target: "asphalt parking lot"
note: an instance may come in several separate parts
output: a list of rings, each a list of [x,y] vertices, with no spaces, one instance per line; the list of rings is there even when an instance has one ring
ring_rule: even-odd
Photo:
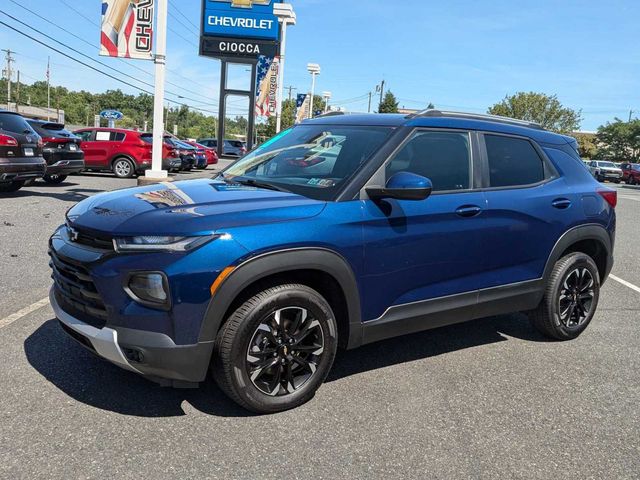
[[[339,356],[327,382],[311,402],[296,410],[272,416],[252,416],[231,402],[211,382],[198,390],[167,390],[91,356],[61,332],[45,299],[50,283],[47,252],[47,239],[72,204],[98,192],[134,185],[135,181],[122,181],[104,173],[70,177],[64,185],[50,187],[40,183],[0,200],[0,297],[0,478],[267,478],[271,479],[294,478],[640,478],[640,292],[633,289],[640,281],[640,189],[619,187],[615,276],[603,288],[599,310],[590,328],[576,342],[564,343],[545,341],[522,315],[496,317],[378,343]],[[213,174],[209,171],[182,176],[188,178]]]

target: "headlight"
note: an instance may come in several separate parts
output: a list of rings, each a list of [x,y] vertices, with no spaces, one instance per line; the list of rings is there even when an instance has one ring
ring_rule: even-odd
[[[118,238],[114,239],[114,244],[116,251],[120,252],[135,251],[158,251],[185,252],[195,249],[218,237],[214,235],[206,235],[208,236],[189,237],[167,236],[143,236]]]

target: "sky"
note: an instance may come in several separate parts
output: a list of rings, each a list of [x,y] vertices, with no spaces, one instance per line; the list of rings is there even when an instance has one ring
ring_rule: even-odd
[[[294,94],[310,90],[311,79],[305,68],[310,61],[322,65],[316,92],[331,91],[333,104],[351,111],[368,111],[368,95],[382,81],[398,97],[401,108],[424,108],[431,101],[437,108],[480,113],[506,96],[523,90],[555,94],[565,106],[583,111],[582,130],[591,131],[615,117],[640,117],[640,0],[446,0],[292,0],[299,23],[288,30],[285,85],[295,87]],[[130,80],[122,72],[152,85],[153,64],[149,61],[121,60],[99,57],[100,0],[2,0],[0,10],[107,65],[101,66],[83,56],[84,61],[150,91],[150,87]],[[217,113],[220,65],[217,60],[197,56],[201,0],[169,0],[168,64],[168,99]],[[45,79],[47,56],[51,56],[52,84],[98,92],[118,88],[130,94],[139,91],[95,72],[24,37],[0,24],[0,48],[15,50],[15,65],[26,82]],[[233,87],[242,87],[248,76],[243,66],[231,71]],[[1,20],[51,44],[55,43],[0,13]],[[246,113],[245,101],[232,99],[230,114]],[[56,45],[58,49],[80,58],[78,54]],[[47,19],[42,19],[24,9],[28,8]]]

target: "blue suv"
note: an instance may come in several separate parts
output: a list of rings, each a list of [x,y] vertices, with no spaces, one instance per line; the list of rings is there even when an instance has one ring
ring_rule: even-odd
[[[332,115],[305,122],[276,136],[213,178],[102,193],[75,205],[49,242],[54,284],[49,298],[63,329],[87,349],[115,364],[166,386],[193,387],[211,374],[227,395],[249,410],[266,413],[293,408],[311,399],[328,374],[338,347],[350,349],[388,338],[498,314],[527,311],[536,329],[556,340],[575,339],[587,328],[597,308],[600,287],[612,270],[617,193],[598,184],[580,159],[574,139],[547,131],[534,124],[504,118],[429,110],[416,115]]]

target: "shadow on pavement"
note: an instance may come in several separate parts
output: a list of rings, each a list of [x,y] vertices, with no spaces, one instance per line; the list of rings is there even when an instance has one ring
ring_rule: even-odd
[[[0,195],[13,198],[30,197],[44,197],[51,198],[67,202],[78,202],[87,198],[93,194],[104,192],[104,189],[73,188],[62,190],[65,186],[72,186],[77,184],[66,182],[51,188],[60,188],[60,192],[52,191],[31,190],[34,186],[25,187],[17,192],[4,194]]]
[[[186,415],[181,405],[185,401],[202,413],[226,417],[244,417],[253,415],[231,401],[209,380],[198,389],[186,390],[163,388],[135,374],[123,370],[96,357],[78,345],[63,332],[55,320],[50,320],[41,326],[24,341],[24,349],[29,363],[50,382],[75,400],[105,410],[127,415],[146,417],[168,417]],[[506,335],[528,341],[542,342],[547,341],[533,329],[524,315],[511,315],[491,318],[424,332],[372,344],[350,351],[340,351],[327,382],[394,365],[484,345],[508,340]]]

